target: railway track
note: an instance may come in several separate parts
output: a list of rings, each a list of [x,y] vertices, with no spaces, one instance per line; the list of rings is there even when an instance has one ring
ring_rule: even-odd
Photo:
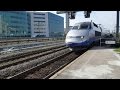
[[[24,52],[35,49],[40,48],[51,46],[57,45],[64,44],[64,42],[60,42],[56,41],[58,42],[52,41],[54,42],[50,41],[52,42],[42,42],[38,43],[40,42],[32,43],[25,44],[17,45],[12,45],[8,46],[0,47],[0,55],[3,56],[14,54],[22,52]]]
[[[39,69],[46,66],[60,58],[70,53],[72,51],[70,51],[66,53],[51,59],[44,62],[40,64],[38,64],[38,65],[34,67],[19,73],[13,76],[7,77],[7,79],[20,79],[24,78],[28,75],[36,71],[36,70],[40,70]]]
[[[6,78],[9,79],[47,79],[53,75],[58,71],[64,67],[71,62],[80,55],[86,51],[81,52],[78,54],[76,54],[70,51],[67,52],[51,59],[46,61],[46,62],[41,63],[34,67],[26,70],[15,75],[8,77]]]
[[[37,49],[29,50],[25,52],[21,52],[16,54],[6,56],[0,57],[0,63],[2,63],[7,62],[12,60],[13,62],[13,60],[21,58],[35,54],[41,53],[47,51],[61,47],[64,47],[66,45],[62,44],[61,45],[57,45],[46,47],[40,48],[38,47]]]
[[[8,58],[8,60],[2,61],[0,64],[0,70],[5,68],[19,64],[25,62],[32,60],[34,60],[35,57],[36,59],[42,56],[44,56],[48,54],[50,54],[54,52],[62,50],[68,47],[64,46],[61,47],[61,45],[59,48],[54,47],[54,48],[49,49],[45,51],[42,51],[38,53],[32,53],[28,55],[24,55],[20,57],[15,57],[17,58],[13,57],[15,58]]]
[[[61,55],[69,51],[67,47],[65,46],[59,46],[59,48],[57,47],[55,47],[52,49],[47,50],[41,53],[34,54],[27,56],[29,55],[19,58],[16,59],[11,61],[9,60],[1,63],[0,66],[0,70],[1,68],[0,73],[0,79],[5,79],[6,77],[15,75],[21,72],[23,72],[29,69],[35,67],[33,66],[38,66],[39,64],[44,63],[49,60],[56,57],[57,56]]]

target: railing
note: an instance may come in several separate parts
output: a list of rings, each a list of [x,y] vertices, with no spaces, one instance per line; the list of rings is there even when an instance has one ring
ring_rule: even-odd
[[[116,43],[116,39],[114,38],[100,38],[100,46],[102,46],[102,44],[107,45],[115,45]]]

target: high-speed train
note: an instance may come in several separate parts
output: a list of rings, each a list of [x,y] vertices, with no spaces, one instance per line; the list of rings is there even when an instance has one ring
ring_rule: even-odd
[[[75,51],[87,48],[88,47],[95,42],[99,40],[99,39],[102,35],[102,28],[93,22],[92,21],[90,22],[84,22],[76,23],[68,33],[67,33],[65,41],[66,45],[71,49],[69,50]]]

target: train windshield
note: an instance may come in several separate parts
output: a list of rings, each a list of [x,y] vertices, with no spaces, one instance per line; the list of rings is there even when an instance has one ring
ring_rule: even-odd
[[[91,23],[89,22],[81,22],[83,23],[79,23],[72,27],[74,28],[71,29],[75,30],[73,29],[77,30],[86,29],[91,29]]]
[[[81,23],[79,29],[90,29],[91,27],[91,23],[89,22],[83,22],[85,23]]]
[[[79,29],[79,25],[77,25],[72,28],[73,29]]]

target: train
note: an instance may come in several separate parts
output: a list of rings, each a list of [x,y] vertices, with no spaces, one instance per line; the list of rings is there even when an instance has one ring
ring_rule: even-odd
[[[70,50],[75,51],[82,50],[87,48],[93,44],[93,43],[98,42],[101,37],[103,37],[102,28],[98,25],[91,21],[86,21],[88,22],[80,22],[75,24],[72,28],[67,34],[65,39],[65,43],[67,47],[68,46]]]

